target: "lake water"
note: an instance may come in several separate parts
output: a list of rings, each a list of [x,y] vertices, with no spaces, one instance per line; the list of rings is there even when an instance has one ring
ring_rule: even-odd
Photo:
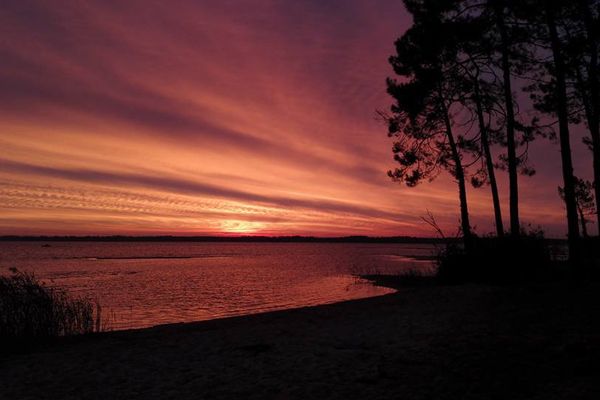
[[[7,274],[10,267],[32,272],[49,285],[62,287],[74,294],[97,300],[102,306],[104,315],[110,315],[111,329],[139,328],[160,324],[195,321],[336,302],[385,294],[393,290],[374,286],[367,282],[356,278],[355,274],[374,273],[395,273],[413,269],[426,271],[431,270],[431,261],[426,259],[435,251],[431,244],[298,243],[143,242],[0,242],[0,273]]]

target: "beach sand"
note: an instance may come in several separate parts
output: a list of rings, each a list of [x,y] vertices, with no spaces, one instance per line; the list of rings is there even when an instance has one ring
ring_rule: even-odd
[[[600,399],[600,284],[588,284],[575,287],[564,284],[548,284],[519,288],[472,286],[404,288],[391,295],[322,306],[204,322],[163,326],[141,330],[113,332],[62,341],[42,350],[5,356],[0,361],[0,399],[403,399]]]

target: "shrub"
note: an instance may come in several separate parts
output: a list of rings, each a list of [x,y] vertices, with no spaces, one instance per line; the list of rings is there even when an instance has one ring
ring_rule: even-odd
[[[440,282],[447,283],[480,282],[506,284],[537,280],[546,280],[554,278],[556,273],[552,259],[550,249],[542,235],[538,234],[524,235],[517,239],[509,238],[473,238],[469,252],[465,251],[464,247],[455,243],[447,244],[445,248],[440,251],[437,258],[437,277]]]
[[[45,340],[58,337],[90,333],[101,329],[101,307],[88,299],[70,296],[67,292],[62,289],[49,287],[40,282],[33,274],[11,269],[11,275],[0,276],[0,333],[1,347],[11,347],[36,344]]]

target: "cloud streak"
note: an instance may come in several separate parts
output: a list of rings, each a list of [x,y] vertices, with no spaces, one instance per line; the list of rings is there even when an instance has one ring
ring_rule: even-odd
[[[0,166],[3,171],[40,177],[47,177],[65,179],[81,183],[92,183],[118,187],[136,187],[154,189],[164,192],[225,199],[231,199],[247,203],[254,203],[289,208],[297,208],[321,211],[352,214],[374,218],[383,218],[392,220],[398,218],[398,214],[354,204],[338,201],[271,196],[245,192],[228,187],[223,187],[180,179],[167,178],[137,174],[113,173],[83,169],[60,169],[51,167],[31,165],[6,161],[0,161]]]

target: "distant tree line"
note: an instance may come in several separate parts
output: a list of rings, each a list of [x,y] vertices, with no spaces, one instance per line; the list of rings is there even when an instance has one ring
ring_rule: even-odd
[[[570,258],[576,257],[580,236],[586,234],[590,215],[594,214],[599,225],[598,204],[600,197],[600,96],[598,54],[600,43],[600,0],[463,0],[403,0],[414,24],[395,42],[396,52],[389,60],[396,76],[387,80],[387,89],[394,101],[389,112],[379,112],[387,123],[389,136],[394,138],[393,149],[396,168],[388,172],[391,178],[412,187],[423,181],[432,181],[441,171],[447,171],[455,178],[458,188],[462,237],[468,250],[473,234],[469,219],[468,184],[477,187],[489,186],[497,237],[507,234],[518,239],[523,233],[519,211],[519,182],[522,176],[531,176],[536,172],[528,162],[528,147],[537,138],[557,139],[560,149],[563,181],[559,191],[566,207]],[[582,125],[587,133],[584,141],[591,152],[593,182],[585,182],[574,175],[571,146],[573,125]],[[509,229],[505,232],[496,173],[507,172],[509,185]]]
[[[48,243],[57,242],[218,242],[255,243],[259,242],[290,243],[310,243],[314,242],[321,243],[429,243],[434,244],[455,242],[456,240],[452,238],[447,239],[443,238],[428,238],[407,236],[381,237],[359,236],[325,237],[303,236],[168,236],[126,236],[122,235],[100,236],[24,236],[11,235],[7,236],[0,236],[0,242],[42,242],[41,246],[48,247],[52,246]]]

